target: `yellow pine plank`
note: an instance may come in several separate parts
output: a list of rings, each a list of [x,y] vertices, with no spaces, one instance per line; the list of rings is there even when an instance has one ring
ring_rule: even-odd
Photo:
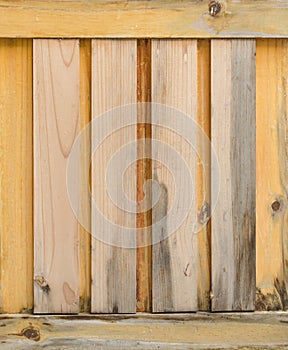
[[[205,155],[204,159],[197,158],[197,205],[198,224],[202,227],[198,234],[198,267],[199,271],[198,276],[198,305],[200,310],[210,310],[210,303],[211,253],[211,229],[210,220],[207,222],[211,213],[210,182],[210,173],[205,173],[202,162],[208,162],[207,168],[210,169],[210,148],[208,148],[202,134],[199,134],[198,143],[199,147]],[[199,125],[205,134],[210,137],[211,128],[210,117],[210,42],[207,40],[198,40],[197,45],[198,49],[197,54],[197,63],[198,67],[197,74],[197,82],[198,86],[197,93],[197,120]]]
[[[85,216],[89,232],[84,229],[80,224],[79,227],[79,241],[80,239],[79,247],[80,251],[79,262],[80,286],[79,293],[80,312],[90,312],[91,286],[91,220],[90,216],[91,212],[91,207],[89,198],[87,197],[81,202],[83,214],[85,211]],[[91,121],[91,40],[87,39],[82,39],[80,42],[80,119],[80,126],[82,130]],[[82,161],[81,168],[85,170],[89,168],[90,162],[90,133],[86,140],[81,141],[84,147],[81,152],[82,156],[81,161]],[[87,186],[87,184],[82,181],[81,186]],[[85,194],[85,189],[80,192]],[[83,175],[80,179],[84,179]]]
[[[256,309],[261,310],[275,310],[288,309],[288,300],[287,296],[288,284],[288,229],[287,202],[288,180],[287,163],[288,159],[287,146],[288,77],[288,40],[257,40],[257,54],[256,58],[257,76],[257,146],[256,150],[257,178],[257,206],[256,265],[257,286]]]
[[[231,1],[220,0],[221,4],[226,3],[217,17],[210,16],[208,10],[208,1],[188,0],[172,0],[168,2],[163,0],[129,1],[88,1],[84,0],[76,1],[30,1],[1,0],[0,5],[0,37],[67,37],[104,37],[109,38],[118,37],[143,38],[147,37],[162,38],[185,38],[258,37],[284,37],[288,35],[287,21],[288,13],[288,5],[286,0],[253,0]]]
[[[194,231],[196,223],[196,153],[181,134],[175,132],[179,126],[182,132],[190,129],[192,135],[195,131],[193,122],[197,117],[197,40],[152,40],[152,102],[160,104],[152,107],[152,138],[166,145],[162,149],[156,144],[152,148],[152,158],[162,158],[158,160],[154,160],[152,166],[153,180],[158,183],[159,193],[152,191],[152,198],[156,203],[152,209],[153,225],[159,222],[153,229],[153,237],[152,260],[152,300],[154,312],[173,312],[192,311],[197,309],[198,251],[198,238]],[[183,160],[190,171],[189,175],[182,172]],[[172,126],[175,131],[166,128],[166,123],[170,122],[173,117]],[[165,111],[165,106],[176,108],[179,112],[169,110]],[[172,154],[166,144],[176,151],[178,155]],[[185,214],[181,226],[179,221],[183,213]],[[178,228],[173,229],[174,222],[179,222]],[[189,115],[184,121],[182,113]],[[189,191],[191,196],[188,200],[186,195]],[[165,118],[162,123],[158,118]],[[159,122],[163,126],[156,126]],[[191,199],[191,208],[188,204]],[[195,136],[195,146],[197,141]]]
[[[66,163],[80,126],[79,115],[80,110],[79,85],[79,40],[42,40],[34,40],[33,64],[34,82],[34,287],[34,312],[39,313],[74,313],[79,311],[79,235],[78,224],[70,205],[66,187]]]
[[[96,40],[92,40],[92,113],[93,117],[92,140],[92,195],[95,205],[92,209],[92,296],[91,300],[92,312],[105,313],[131,313],[136,311],[136,174],[137,166],[128,166],[127,171],[121,170],[121,166],[131,154],[136,152],[136,132],[137,114],[136,105],[132,108],[126,106],[137,101],[137,40]],[[127,195],[132,202],[132,212],[121,208]],[[122,147],[133,141],[135,142],[127,152]],[[127,118],[135,125],[123,127]],[[107,136],[103,141],[101,135],[106,130]],[[126,228],[132,230],[131,236],[126,234]],[[101,221],[104,217],[108,221],[107,226]],[[94,144],[100,145],[94,152]],[[118,161],[112,158],[119,154]],[[114,196],[115,201],[111,200],[110,193]],[[96,210],[101,213],[97,218]],[[109,109],[110,112],[103,116]],[[106,182],[110,179],[110,185]],[[110,110],[114,108],[114,112]]]
[[[1,286],[0,295],[0,303],[1,311],[9,313],[27,312],[33,308],[33,261],[32,200],[32,68],[32,40],[10,40],[2,39],[0,43],[0,167],[0,237],[1,244],[0,265],[1,272],[0,277]]]
[[[215,210],[212,214],[212,307],[213,311],[254,310],[255,288],[255,151],[255,125],[256,121],[255,100],[255,40],[211,40],[211,132],[212,144],[218,157],[216,161],[212,159],[212,170],[218,165],[220,172],[220,190],[218,198],[213,198],[212,208],[216,203]],[[216,173],[212,171],[212,186],[216,184],[213,178]]]

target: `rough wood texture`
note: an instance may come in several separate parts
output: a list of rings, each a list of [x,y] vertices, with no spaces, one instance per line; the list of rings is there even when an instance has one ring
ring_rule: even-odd
[[[160,243],[152,245],[153,256],[152,260],[153,268],[153,281],[152,285],[153,307],[153,312],[163,312],[192,311],[197,309],[197,263],[198,255],[197,244],[198,236],[192,232],[196,219],[196,205],[191,208],[179,207],[176,215],[182,212],[187,214],[181,227],[166,239],[161,238]],[[192,118],[196,118],[197,114],[197,42],[193,40],[152,40],[152,101],[176,108]],[[159,127],[152,125],[152,138],[169,145],[179,153],[178,159],[173,159],[171,167],[167,168],[171,153],[166,149],[162,157],[167,164],[152,161],[153,181],[159,182],[160,194],[158,202],[152,209],[153,224],[166,216],[162,226],[154,229],[152,233],[154,242],[156,237],[166,237],[167,232],[170,232],[173,222],[178,219],[169,214],[170,208],[174,205],[180,205],[174,203],[176,191],[186,191],[190,184],[175,160],[185,159],[190,170],[190,176],[194,186],[191,190],[195,203],[196,191],[196,156],[194,151],[188,143],[178,134],[163,127]],[[152,116],[153,124],[158,122],[157,107],[153,107]],[[181,178],[181,187],[175,188],[174,178]],[[192,125],[182,125],[182,128],[189,129]],[[158,149],[153,149],[153,156],[157,155]],[[171,114],[169,118],[175,118]],[[154,190],[151,196],[154,197]]]
[[[255,40],[211,40],[211,67],[212,75],[211,79],[212,129],[212,144],[218,156],[218,162],[220,169],[220,192],[218,198],[211,198],[218,203],[212,217],[212,311],[235,310],[254,310],[255,282],[255,129]],[[212,170],[216,166],[212,161]],[[212,187],[213,185],[213,171],[212,173]]]
[[[223,7],[220,13],[215,17],[210,16],[208,12],[208,1],[188,0],[181,1],[177,0],[172,0],[168,2],[160,0],[132,1],[114,1],[110,0],[104,1],[45,1],[24,1],[1,0],[0,5],[0,37],[77,37],[125,37],[135,38],[152,37],[156,38],[181,37],[207,38],[212,37],[287,37],[288,33],[287,21],[288,13],[288,5],[286,0],[258,0],[226,1],[227,5]]]
[[[65,313],[78,312],[79,308],[79,234],[77,221],[72,211],[68,198],[66,187],[66,169],[67,159],[80,126],[79,113],[79,40],[34,40],[33,64],[34,82],[34,287],[34,311],[38,313]]]
[[[257,180],[257,208],[256,263],[257,289],[256,310],[271,310],[288,309],[288,215],[287,207],[288,173],[287,167],[288,161],[287,124],[288,98],[288,40],[258,40],[257,45],[257,98],[257,144],[256,148]]]
[[[33,306],[33,265],[32,194],[32,85],[32,40],[6,40],[2,39],[0,43],[0,166],[0,242],[1,249],[0,260],[0,281],[1,285],[0,296],[0,307],[2,312],[15,313],[31,310]]]
[[[137,222],[137,229],[141,228],[137,233],[137,241],[138,245],[137,252],[137,311],[142,312],[147,312],[151,311],[152,301],[152,242],[151,237],[152,233],[149,227],[152,223],[152,214],[151,210],[145,211],[141,210],[140,204],[146,195],[147,202],[151,202],[151,192],[147,186],[144,194],[144,185],[146,181],[152,178],[151,159],[151,144],[150,140],[151,136],[151,106],[144,102],[151,102],[151,41],[146,39],[139,39],[137,47],[137,100],[139,104],[137,108],[137,138],[139,141],[137,147],[137,154],[138,158],[137,165],[137,201],[138,205]]]
[[[198,223],[202,228],[198,233],[198,304],[199,310],[210,310],[210,303],[211,253],[211,230],[210,219],[207,223],[211,210],[210,185],[210,172],[206,174],[202,162],[206,162],[208,170],[210,167],[210,150],[201,133],[198,137],[198,146],[202,151],[205,156],[204,159],[197,158],[197,206]],[[197,122],[207,136],[210,137],[210,90],[210,42],[207,40],[197,40],[198,51],[197,64]]]
[[[136,139],[137,110],[131,117],[132,110],[127,111],[124,106],[137,102],[137,40],[92,40],[92,77],[93,95],[92,100],[93,118],[102,118],[100,129],[92,128],[92,144],[97,142],[102,131],[107,129],[109,135],[101,144],[95,152],[92,159],[92,192],[93,198],[102,216],[115,224],[114,228],[108,229],[103,236],[106,243],[102,242],[99,238],[104,230],[102,225],[96,220],[92,209],[92,312],[129,313],[136,311],[136,248],[130,249],[121,246],[127,243],[132,246],[136,247],[136,215],[120,209],[119,207],[122,203],[122,198],[120,194],[116,193],[118,203],[113,203],[107,191],[117,192],[116,187],[121,188],[135,204],[134,212],[136,213],[136,167],[130,167],[123,175],[119,170],[127,155],[122,149],[119,162],[113,162],[113,155],[123,146]],[[117,237],[123,233],[126,227],[135,228],[135,234],[129,242],[117,241]],[[123,128],[126,117],[134,120],[134,126]],[[102,114],[116,107],[122,107],[103,119]],[[106,174],[110,159],[113,165],[110,173]],[[107,175],[115,187],[107,185]],[[122,126],[122,130],[115,131],[116,123]],[[117,118],[112,120],[110,116],[116,114]],[[122,186],[118,184],[123,178]]]
[[[287,349],[288,341],[287,323],[288,321],[287,314],[278,315],[264,314],[233,314],[202,314],[150,315],[130,317],[126,314],[124,317],[106,316],[104,321],[102,315],[98,317],[89,316],[81,317],[63,317],[59,316],[19,318],[2,317],[0,321],[0,338],[1,350],[28,350],[32,349],[65,350],[100,349],[104,350],[119,349],[186,349],[256,349],[260,350],[275,349]]]
[[[91,296],[91,220],[90,216],[91,212],[91,207],[89,197],[87,196],[81,200],[82,209],[82,213],[85,213],[86,222],[88,223],[89,233],[79,224],[79,250],[80,248],[79,257],[80,289],[79,288],[80,306],[80,312],[90,312]],[[91,40],[87,39],[82,39],[80,42],[80,126],[82,130],[91,120]],[[82,156],[81,160],[82,162],[81,167],[84,171],[89,168],[91,159],[90,144],[90,133],[86,140],[82,141],[83,148],[81,151]],[[82,188],[81,193],[85,193],[84,187],[88,185],[83,181],[81,184]],[[81,176],[82,181],[85,176]]]

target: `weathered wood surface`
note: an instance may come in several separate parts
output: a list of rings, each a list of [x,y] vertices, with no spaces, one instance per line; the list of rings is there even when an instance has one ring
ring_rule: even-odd
[[[181,38],[250,37],[288,37],[287,21],[288,13],[288,5],[286,0],[265,0],[221,1],[224,5],[220,13],[215,17],[210,16],[208,10],[208,1],[186,0],[182,1],[172,0],[168,2],[160,0],[132,1],[84,1],[28,1],[22,2],[2,0],[0,4],[0,37],[64,37],[68,38],[97,37],[121,37],[140,38],[147,37],[162,38],[177,37]]]
[[[32,40],[6,40],[2,39],[0,43],[0,167],[0,242],[1,249],[0,258],[0,283],[1,287],[0,294],[0,308],[2,312],[14,313],[25,312],[33,308],[33,259],[32,176],[33,172],[32,167],[33,162],[32,155]]]
[[[34,97],[34,312],[39,313],[74,313],[79,311],[79,237],[78,224],[70,205],[66,188],[66,169],[67,159],[80,126],[79,117],[79,40],[34,40],[33,53]]]
[[[79,272],[80,276],[79,299],[79,312],[90,312],[91,302],[91,216],[91,205],[89,196],[85,196],[83,195],[81,200],[82,212],[84,216],[88,231],[85,230],[80,224],[78,225],[79,233]],[[80,114],[80,125],[81,129],[85,128],[91,120],[91,40],[87,39],[80,40],[79,52],[80,68],[80,104],[79,108]],[[90,133],[85,133],[86,140],[83,139],[81,144],[83,148],[81,151],[82,156],[81,159],[81,170],[86,171],[89,169],[91,157],[90,146]],[[87,185],[84,180],[86,178],[84,174],[81,175],[81,194],[87,193],[85,189]]]
[[[139,39],[137,46],[137,102],[139,102],[137,109],[137,139],[139,140],[137,146],[137,197],[138,208],[137,219],[137,273],[137,311],[142,312],[147,312],[151,311],[152,301],[152,242],[151,237],[152,233],[150,227],[152,223],[152,214],[151,210],[144,210],[141,206],[141,202],[146,199],[146,203],[151,204],[151,189],[144,187],[147,180],[152,179],[151,158],[151,107],[148,102],[151,102],[151,41],[146,39]]]
[[[95,218],[92,206],[92,312],[99,312],[128,313],[136,311],[136,200],[136,167],[129,167],[129,171],[124,174],[120,173],[120,168],[127,155],[122,149],[119,162],[113,162],[113,155],[123,146],[132,141],[136,142],[136,132],[137,114],[135,108],[135,116],[126,113],[132,113],[134,109],[128,110],[124,106],[137,102],[137,40],[92,40],[92,112],[93,118],[102,118],[100,129],[92,128],[92,144],[98,140],[103,130],[108,130],[109,135],[101,144],[95,152],[92,159],[92,196],[102,216],[116,225],[104,233],[102,241],[103,228]],[[123,210],[118,207],[122,204],[122,198],[120,194],[116,193],[118,203],[114,204],[107,191],[116,191],[116,187],[122,189],[135,204],[134,214]],[[126,227],[135,228],[135,235],[125,241],[117,238],[124,232]],[[136,117],[134,126],[123,128],[124,122],[128,118]],[[122,108],[110,113],[104,119],[100,115],[116,107]],[[110,159],[113,165],[110,173],[106,174]],[[107,175],[114,186],[107,187]],[[115,129],[117,121],[123,127],[117,131]],[[134,249],[125,248],[121,244],[134,246]],[[118,185],[122,177],[124,186]],[[117,119],[109,118],[116,113]]]
[[[121,318],[108,316],[105,321],[90,316],[80,317],[61,317],[61,316],[17,318],[1,317],[0,322],[0,338],[1,350],[19,349],[23,350],[34,349],[87,349],[182,349],[220,349],[224,348],[233,349],[243,348],[248,349],[256,348],[261,349],[283,349],[288,347],[288,321],[287,314],[277,315],[266,314],[258,315],[244,314],[218,314],[214,315],[208,314],[199,315],[195,314],[162,315],[134,317],[132,318],[127,315]]]
[[[287,125],[288,97],[288,40],[258,40],[256,61],[257,73],[257,94],[256,98],[257,108],[257,144],[256,148],[257,180],[257,223],[256,246],[257,286],[256,309],[261,310],[271,310],[288,309],[288,217],[287,207],[288,173],[287,165],[288,161]]]
[[[202,162],[206,162],[206,169],[210,169],[210,148],[202,134],[198,134],[198,147],[203,150],[200,152],[205,155],[202,160],[198,155],[197,160],[197,207],[198,225],[202,227],[198,233],[198,304],[199,310],[210,310],[210,293],[211,287],[210,283],[211,275],[211,227],[209,218],[211,210],[211,200],[210,196],[211,188],[211,183],[210,172],[206,173]],[[210,137],[211,127],[210,122],[211,118],[210,111],[210,42],[207,40],[198,40],[197,43],[198,48],[197,55],[197,122],[207,136]]]
[[[211,198],[217,205],[212,216],[212,311],[239,310],[253,310],[255,295],[255,159],[255,124],[256,120],[255,103],[255,40],[211,40],[211,94],[212,118],[211,125],[212,144],[218,156],[218,162],[220,170],[220,192],[218,198]],[[212,187],[213,185],[213,170],[216,166],[212,159]]]
[[[177,159],[171,159],[172,155],[167,148],[162,152],[166,153],[161,155],[157,146],[152,152],[152,157],[162,156],[163,162],[152,161],[153,180],[159,184],[160,196],[152,192],[152,198],[156,203],[152,210],[152,219],[154,224],[164,218],[163,224],[152,230],[153,242],[161,241],[153,246],[152,268],[153,272],[152,281],[153,312],[162,312],[192,311],[197,309],[197,269],[198,255],[197,244],[198,237],[193,231],[193,226],[196,221],[196,154],[190,144],[180,135],[162,126],[154,126],[159,122],[158,109],[163,107],[154,106],[152,110],[152,138],[169,145],[178,152]],[[197,40],[152,40],[152,102],[172,107],[188,115],[191,119],[197,117]],[[177,217],[173,217],[168,213],[173,206],[178,206],[177,216],[182,212],[187,214],[181,226],[166,238]],[[177,191],[183,197],[183,191],[191,190],[191,199],[194,204],[191,208],[181,207],[179,203],[175,203]],[[177,161],[184,159],[190,171],[189,179],[184,175]],[[172,113],[165,118],[175,118],[175,125],[179,122]],[[175,183],[174,178],[180,179],[181,185]],[[182,125],[183,129],[191,128],[191,125]],[[191,188],[191,180],[194,187]],[[183,205],[187,205],[186,200]]]

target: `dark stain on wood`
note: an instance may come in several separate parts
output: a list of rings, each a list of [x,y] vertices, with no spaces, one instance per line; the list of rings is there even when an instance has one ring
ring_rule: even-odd
[[[34,280],[35,282],[41,289],[44,293],[49,294],[50,290],[50,287],[46,279],[42,276],[36,276]]]
[[[260,288],[256,288],[256,294],[255,309],[258,311],[269,311],[288,310],[288,296],[286,287],[284,282],[281,283],[278,279],[277,277],[274,281],[274,286],[275,288],[274,293],[271,293],[263,294]]]

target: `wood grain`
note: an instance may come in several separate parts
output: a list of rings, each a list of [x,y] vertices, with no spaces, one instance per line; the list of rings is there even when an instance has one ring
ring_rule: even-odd
[[[287,145],[288,78],[288,40],[257,40],[257,61],[257,93],[256,97],[257,109],[257,131],[256,162],[257,204],[256,263],[257,289],[256,310],[275,310],[288,309],[288,221],[287,201],[288,181],[287,163],[288,159]]]
[[[220,192],[218,198],[212,198],[217,204],[215,211],[212,215],[212,311],[231,310],[253,310],[255,293],[255,137],[255,40],[211,40],[211,68],[212,76],[211,80],[212,130],[212,144],[218,156],[218,162],[220,170]],[[216,167],[212,159],[212,169]],[[212,187],[213,185],[213,171],[212,173]]]
[[[84,0],[76,1],[48,1],[44,0],[19,2],[11,0],[1,0],[0,5],[0,37],[28,37],[32,38],[51,37],[81,38],[85,37],[136,38],[207,38],[224,37],[228,38],[259,37],[288,37],[288,31],[287,25],[288,9],[287,0],[263,0],[221,1],[227,3],[226,9],[223,9],[217,17],[210,16],[208,12],[208,1],[188,0],[172,0],[168,2],[160,0],[132,1],[88,1]]]
[[[198,234],[198,306],[200,310],[210,310],[210,297],[211,261],[211,229],[210,220],[207,222],[211,213],[211,204],[210,149],[206,143],[203,134],[199,134],[198,139],[198,146],[201,151],[201,154],[205,155],[203,159],[197,158],[197,206],[198,224],[202,227]],[[210,138],[211,131],[210,94],[210,42],[207,40],[198,40],[197,45],[198,49],[197,54],[197,85],[197,121],[203,132]],[[206,162],[206,169],[210,170],[207,175],[202,162]]]
[[[0,242],[1,249],[0,260],[0,280],[1,284],[0,297],[1,312],[13,313],[28,312],[33,308],[33,247],[32,212],[33,208],[32,199],[32,166],[33,162],[32,155],[32,40],[16,40],[2,39],[0,43],[0,166]]]
[[[89,231],[86,231],[80,224],[79,227],[79,267],[80,280],[79,301],[80,312],[90,312],[91,304],[91,216],[91,207],[90,198],[83,195],[81,203],[82,207],[82,213],[85,214],[85,221],[87,224]],[[80,126],[82,130],[91,120],[91,40],[87,39],[82,39],[79,46],[80,72]],[[81,151],[82,156],[81,159],[82,162],[81,167],[84,171],[89,168],[91,158],[90,145],[91,142],[89,133],[84,135],[88,138],[82,141],[83,148]],[[83,181],[81,184],[82,188],[81,193],[84,195],[85,191],[84,187],[88,185]],[[82,181],[85,176],[81,176]]]
[[[102,118],[101,130],[92,127],[92,143],[96,141],[103,130],[110,130],[109,135],[101,144],[92,156],[92,191],[93,199],[101,212],[102,216],[116,225],[103,234],[104,238],[101,242],[101,237],[104,229],[95,218],[92,210],[92,312],[105,313],[132,313],[136,311],[136,215],[119,208],[122,203],[121,196],[117,194],[118,203],[114,204],[110,198],[107,190],[115,192],[116,188],[107,188],[106,179],[109,161],[116,152],[123,146],[136,139],[137,110],[133,116],[133,110],[126,110],[124,106],[137,102],[137,40],[92,40],[92,83],[93,89],[92,104],[93,118]],[[122,151],[119,163],[115,162],[109,177],[115,187],[123,177],[122,189],[135,204],[134,212],[136,213],[136,165],[128,169],[125,174],[121,174],[120,167],[128,154]],[[124,120],[128,117],[128,113],[132,113],[129,120],[135,116],[135,125],[115,131],[116,122],[120,122],[120,126],[124,125]],[[125,242],[118,238],[125,230],[125,226],[135,230],[135,236]],[[105,119],[100,115],[116,107],[123,107],[115,111],[117,119],[114,123],[107,114]],[[126,243],[135,248],[126,248],[121,245]],[[137,147],[135,143],[135,153]]]
[[[34,40],[33,64],[34,82],[34,251],[34,312],[39,313],[74,313],[79,311],[79,238],[78,223],[71,209],[66,188],[66,169],[67,159],[80,126],[79,117],[79,40],[43,40]]]
[[[166,239],[162,239],[159,244],[154,244],[152,249],[153,253],[152,263],[153,269],[153,282],[152,291],[154,312],[163,312],[192,311],[197,309],[197,261],[198,257],[197,242],[197,235],[193,233],[193,224],[196,220],[196,205],[190,209],[179,207],[178,212],[188,212],[182,225]],[[197,42],[193,40],[152,40],[152,102],[160,103],[178,109],[192,118],[197,116]],[[159,233],[155,228],[152,233],[154,242],[155,237],[166,237],[167,232],[171,231],[171,226],[177,218],[167,215],[173,203],[176,191],[186,191],[187,180],[183,175],[181,188],[174,188],[173,176],[182,177],[181,169],[177,168],[176,162],[169,170],[166,164],[153,161],[152,169],[154,181],[158,182],[160,189],[160,196],[158,202],[152,209],[153,224],[166,216],[163,225],[158,227]],[[190,170],[192,179],[195,187],[192,191],[193,200],[196,201],[196,154],[183,137],[163,127],[152,126],[152,134],[153,138],[169,145],[179,153],[179,157],[185,159]],[[152,111],[152,124],[158,123],[157,108]],[[163,157],[167,162],[171,154],[167,151]],[[187,129],[191,125],[182,125]],[[152,152],[157,154],[157,149]]]
[[[151,102],[151,41],[146,39],[140,39],[137,43],[137,102],[139,102],[137,109],[137,138],[139,141],[137,147],[137,201],[138,205],[137,222],[137,241],[138,245],[137,250],[137,311],[142,312],[147,312],[151,311],[152,301],[152,242],[151,237],[152,233],[150,227],[152,223],[152,210],[142,211],[140,205],[146,195],[147,201],[151,203],[151,190],[146,189],[144,194],[144,185],[146,181],[152,178],[151,144],[150,140],[151,136],[151,106],[145,102]]]
[[[172,350],[211,349],[215,348],[220,349],[232,348],[237,349],[287,349],[288,336],[286,323],[288,319],[287,314],[243,313],[186,314],[170,314],[154,315],[148,314],[124,315],[85,315],[84,320],[82,315],[75,315],[71,316],[61,315],[41,317],[37,316],[13,317],[2,316],[0,322],[0,336],[1,350],[36,350],[44,348],[45,350],[96,349],[109,350],[122,348],[123,349]],[[38,342],[28,337],[32,335],[37,336]]]

